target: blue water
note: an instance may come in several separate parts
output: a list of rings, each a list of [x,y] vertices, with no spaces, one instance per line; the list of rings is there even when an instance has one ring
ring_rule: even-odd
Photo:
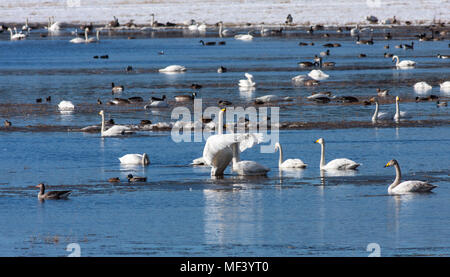
[[[123,138],[101,138],[99,133],[87,134],[76,132],[0,132],[0,256],[67,256],[66,246],[70,243],[79,243],[82,256],[369,256],[366,248],[369,243],[379,243],[382,256],[450,256],[450,209],[448,203],[450,192],[450,128],[445,124],[437,127],[282,130],[279,137],[286,158],[299,158],[309,165],[306,170],[278,172],[278,153],[261,154],[258,145],[242,153],[242,159],[255,160],[271,169],[267,178],[238,178],[227,169],[224,179],[211,179],[209,168],[188,166],[192,160],[202,155],[204,142],[175,143],[168,132],[143,132]],[[166,95],[169,99],[181,92],[190,94],[192,83],[203,84],[200,94],[206,106],[223,98],[245,106],[255,97],[267,94],[296,97],[297,104],[280,110],[281,121],[335,122],[344,121],[370,121],[374,106],[350,105],[308,105],[304,97],[315,91],[331,90],[335,95],[374,96],[376,87],[389,88],[392,94],[411,99],[417,96],[411,88],[416,81],[426,81],[434,86],[432,93],[446,98],[437,85],[450,77],[449,61],[437,59],[435,53],[446,54],[447,42],[426,42],[418,44],[413,52],[395,49],[393,45],[411,41],[376,42],[374,46],[356,45],[348,39],[338,39],[344,47],[331,49],[330,61],[336,61],[336,68],[323,70],[332,76],[317,88],[296,87],[289,81],[293,76],[310,72],[296,65],[323,50],[324,38],[316,39],[316,47],[299,47],[297,42],[309,40],[294,37],[258,38],[248,44],[225,37],[226,46],[202,47],[198,42],[199,38],[150,38],[131,40],[103,36],[99,44],[75,45],[68,43],[70,35],[44,39],[30,39],[18,42],[0,40],[0,104],[34,104],[36,98],[52,95],[52,103],[28,114],[2,112],[1,116],[10,119],[14,126],[46,124],[51,125],[85,126],[99,122],[98,110],[103,109],[119,123],[136,123],[143,119],[169,122],[170,110],[153,113],[138,105],[124,107],[94,106],[98,97],[105,101],[111,98],[110,83],[124,84],[126,90],[120,97]],[[394,169],[383,167],[393,157],[399,161],[405,180],[426,180],[438,186],[433,193],[398,196],[387,195],[387,188],[396,175]],[[326,139],[326,160],[347,157],[362,164],[358,171],[321,175],[319,168],[320,146],[313,143],[320,136]],[[413,114],[413,120],[429,119],[449,121],[448,108],[436,108],[434,102],[419,103],[405,102],[400,107]],[[390,52],[418,61],[418,68],[411,70],[395,70],[390,60],[382,57],[384,44],[391,44]],[[73,190],[68,201],[38,201],[36,183],[45,182],[50,190]],[[151,163],[148,167],[123,167],[117,159],[126,154],[148,152]],[[255,75],[257,87],[251,96],[240,94],[236,84],[246,71]],[[149,178],[145,184],[107,183],[108,178],[115,177],[125,180],[129,173]],[[161,75],[156,70],[171,64],[183,64],[189,69],[185,74]],[[60,115],[55,105],[62,99],[72,100],[78,109],[71,115]],[[217,75],[216,70],[219,65],[227,66],[229,72]],[[92,55],[110,55],[108,60],[93,60]],[[124,67],[132,65],[136,72],[126,74]],[[393,110],[394,104],[385,104],[380,109]],[[367,59],[357,58],[358,53],[369,54]],[[166,55],[157,55],[163,49]]]

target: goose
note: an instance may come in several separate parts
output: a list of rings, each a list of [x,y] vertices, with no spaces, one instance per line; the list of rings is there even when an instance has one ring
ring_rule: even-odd
[[[353,96],[339,96],[341,97],[337,97],[336,99],[345,103],[355,103],[359,102],[359,99]]]
[[[85,29],[85,36],[84,34],[85,38],[84,39],[80,37],[77,37],[70,40],[70,43],[77,43],[75,44],[82,43],[86,43],[88,39],[88,29]],[[94,58],[98,58],[98,56],[94,56]]]
[[[396,61],[396,67],[399,68],[410,68],[415,66],[416,64],[417,63],[411,60],[404,60],[400,62],[398,56],[394,55],[392,58],[392,61]]]
[[[196,96],[197,95],[196,92],[193,92],[192,95],[178,95],[174,97],[176,102],[180,102],[189,101],[193,100]]]
[[[257,84],[253,81],[253,75],[248,73],[246,73],[244,74],[247,79],[245,79],[239,80],[239,87],[253,87]]]
[[[64,101],[61,101],[58,105],[58,109],[61,111],[73,111],[75,108],[74,104],[72,102],[63,100]]]
[[[391,120],[393,119],[393,115],[386,112],[379,112],[379,103],[377,98],[373,97],[373,98],[369,99],[376,104],[375,111],[372,117],[372,122],[376,123],[379,120]]]
[[[407,112],[401,111],[400,112],[399,103],[400,99],[397,95],[396,98],[396,112],[394,116],[394,120],[397,121],[398,121],[403,118],[409,118],[410,116]]]
[[[234,38],[238,40],[249,41],[253,39],[253,37],[250,33],[249,31],[248,34],[243,34],[235,35]]]
[[[387,163],[384,167],[390,167],[394,166],[396,171],[396,177],[394,181],[388,188],[388,193],[392,195],[399,194],[416,193],[429,192],[438,186],[434,185],[427,182],[414,180],[412,181],[407,181],[401,182],[401,172],[399,164],[397,160],[393,159]]]
[[[17,33],[16,28],[15,31],[16,31],[14,35],[13,32],[11,28],[6,29],[10,32],[10,40],[22,40],[26,39],[26,35],[21,33]]]
[[[111,83],[111,88],[112,88],[111,90],[113,94],[116,93],[120,93],[124,91],[124,86],[116,86],[114,83],[114,82]]]
[[[114,20],[110,21],[108,25],[110,26],[108,27],[114,27],[112,28],[116,27],[119,27],[120,25],[118,19],[119,18],[117,18],[114,16],[113,15]]]
[[[139,96],[132,96],[134,97],[129,97],[128,99],[130,103],[138,103],[143,102],[143,98]]]
[[[121,164],[132,165],[141,165],[145,166],[150,164],[150,161],[147,154],[145,153],[141,154],[127,154],[119,158],[118,158]]]
[[[194,83],[192,84],[191,85],[191,89],[197,89],[198,90],[202,88],[202,85]]]
[[[302,61],[304,62],[300,62],[298,63],[299,67],[304,67],[302,68],[307,67],[311,67],[316,65],[317,64],[316,62],[314,63],[307,61]]]
[[[117,98],[118,97],[114,98],[115,99],[109,101],[108,104],[109,105],[123,105],[130,104],[131,102],[130,100],[122,98]]]
[[[291,14],[288,14],[287,18],[286,19],[285,24],[292,24],[293,22],[293,16],[292,18]]]
[[[312,70],[312,71],[308,73],[308,76],[315,80],[323,80],[328,78],[329,76],[330,75],[326,74],[320,70]]]
[[[51,96],[47,96],[49,97],[46,97],[46,102],[51,102]]]
[[[41,188],[38,194],[38,199],[41,200],[52,200],[67,199],[69,195],[70,195],[72,191],[51,191],[45,192],[45,186],[42,182],[35,187]]]
[[[202,40],[200,40],[199,43],[201,43],[204,47],[206,45],[207,46],[211,46],[216,45],[216,42],[205,42]]]
[[[320,170],[353,170],[357,168],[360,164],[353,161],[345,158],[335,159],[325,164],[325,142],[323,138],[320,138],[314,142],[317,143],[321,144],[321,155],[320,166]]]
[[[360,36],[358,35],[357,34],[357,39],[356,44],[363,44],[370,45],[374,44],[373,39],[373,38],[372,36],[370,40],[360,40]]]
[[[403,44],[403,49],[414,49],[414,43],[413,41],[410,45],[406,44]]]
[[[152,101],[165,101],[166,99],[166,95],[161,96],[163,97],[155,97],[153,96],[149,99]]]
[[[254,161],[247,160],[241,161],[240,156],[240,154],[239,143],[233,143],[231,146],[233,154],[232,163],[232,171],[236,173],[240,176],[265,176],[270,170],[270,169]]]
[[[166,101],[165,102],[166,98],[164,94],[161,100],[154,100],[152,99],[150,104],[145,105],[144,108],[147,109],[154,107],[167,107],[169,106],[167,102]],[[153,96],[152,98],[154,98]]]
[[[393,56],[393,54],[391,53],[386,53],[385,51],[384,56],[386,58],[392,58]]]
[[[146,182],[147,180],[147,178],[146,177],[142,177],[134,176],[131,174],[130,174],[127,176],[128,182]]]
[[[104,112],[102,109],[99,113],[102,119],[101,126],[101,136],[104,137],[114,136],[118,136],[131,133],[131,129],[129,127],[120,125],[114,125],[107,130],[105,130],[105,123]]]
[[[307,165],[300,159],[288,159],[284,161],[283,160],[283,152],[281,144],[277,142],[275,145],[275,151],[278,150],[279,152],[279,164],[278,162],[279,169],[283,169],[300,168],[305,168]]]
[[[431,86],[427,83],[423,81],[421,82],[417,82],[414,86],[414,90],[418,91],[422,91],[422,92],[431,90],[432,88],[432,86]]]
[[[303,42],[299,42],[298,45],[301,46],[307,46],[310,44]]]
[[[389,32],[383,37],[387,40],[391,40],[392,38],[392,36],[390,32]]]
[[[324,51],[320,53],[320,56],[324,57],[322,56],[326,56],[330,55],[330,50],[329,49],[326,51]]]
[[[437,57],[441,59],[449,59],[450,57],[450,55],[445,55],[437,54]]]
[[[162,73],[169,72],[167,73],[178,72],[182,72],[186,71],[186,67],[179,65],[172,65],[168,66],[162,69],[159,69],[159,72],[164,72]]]
[[[382,89],[378,88],[376,89],[377,91],[377,95],[381,97],[387,97],[385,96],[389,95],[389,90],[387,89]]]
[[[437,107],[447,107],[448,105],[448,103],[447,102],[443,102],[437,101],[436,104]]]
[[[334,67],[335,66],[335,62],[325,62],[321,65],[324,67]]]
[[[230,36],[235,34],[235,32],[230,29],[223,29],[223,23],[221,20],[219,23],[219,35],[220,37],[225,36]]]
[[[221,66],[217,69],[217,73],[222,73],[227,72],[227,68],[226,68],[222,66]]]

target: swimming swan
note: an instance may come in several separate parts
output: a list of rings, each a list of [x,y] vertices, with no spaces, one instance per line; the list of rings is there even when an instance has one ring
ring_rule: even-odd
[[[300,168],[304,168],[308,165],[301,160],[299,159],[288,159],[284,161],[283,160],[283,152],[281,144],[277,142],[275,145],[275,150],[278,150],[279,152],[279,164],[278,162],[279,169],[285,169]]]
[[[26,39],[26,35],[21,33],[17,33],[17,31],[15,28],[15,34],[13,34],[13,32],[11,28],[6,29],[10,32],[10,40],[21,40]]]
[[[392,61],[396,60],[396,67],[401,68],[410,68],[415,66],[416,64],[417,63],[411,60],[404,60],[400,62],[398,56],[394,55],[392,58]]]
[[[235,35],[234,38],[238,40],[240,40],[249,41],[253,39],[253,37],[250,33],[249,31],[248,34],[243,34]]]
[[[374,98],[373,98],[375,102],[376,106],[375,111],[372,117],[372,122],[376,122],[379,120],[391,120],[393,119],[393,115],[387,112],[379,112],[379,104],[378,99]]]
[[[243,79],[239,80],[239,86],[242,87],[253,87],[257,84],[253,81],[253,75],[248,73],[246,73],[244,74],[247,79]]]
[[[75,107],[73,103],[69,101],[63,101],[65,100],[61,101],[58,105],[58,109],[61,111],[72,111],[76,108]]]
[[[427,183],[429,182],[419,181],[414,180],[412,181],[407,181],[401,182],[401,172],[400,167],[397,160],[393,159],[386,164],[385,167],[389,167],[394,166],[396,171],[396,177],[394,181],[388,188],[388,194],[400,194],[416,192],[429,192],[438,186]]]
[[[165,72],[169,73],[178,72],[182,72],[186,71],[186,68],[184,66],[178,65],[171,65],[159,70],[159,72],[165,73]]]
[[[145,153],[141,154],[127,154],[117,159],[119,159],[121,164],[136,165],[145,165],[143,166],[150,164],[150,161],[147,154]]]
[[[114,125],[110,128],[107,130],[105,130],[105,125],[104,112],[102,109],[99,113],[99,116],[100,114],[102,118],[101,127],[101,135],[102,137],[111,136],[116,136],[123,135],[129,133],[131,133],[131,129],[129,127],[120,125]]]
[[[345,158],[335,159],[325,164],[325,143],[323,138],[320,138],[314,142],[317,143],[321,144],[321,155],[320,166],[320,170],[353,170],[357,168],[360,164],[353,161]]]
[[[424,92],[432,89],[432,86],[427,83],[422,81],[423,82],[417,82],[414,86],[414,90]]]
[[[399,103],[400,99],[397,95],[396,98],[396,112],[394,116],[394,120],[397,121],[401,119],[402,118],[409,118],[410,116],[407,112],[401,111],[400,112]]]
[[[319,80],[327,79],[329,76],[329,75],[324,73],[323,71],[319,70],[312,70],[312,71],[308,73],[308,76],[312,78],[312,79]]]
[[[237,173],[238,175],[243,176],[262,176],[267,175],[267,174],[270,170],[270,169],[254,161],[244,160],[246,161],[241,161],[240,158],[240,154],[239,143],[233,143],[231,147],[232,147],[233,154],[232,163],[232,171]]]

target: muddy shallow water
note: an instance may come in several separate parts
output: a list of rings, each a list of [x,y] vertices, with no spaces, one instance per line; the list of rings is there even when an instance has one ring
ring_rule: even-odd
[[[9,42],[6,34],[0,34],[0,110],[0,118],[10,120],[13,126],[0,128],[0,208],[3,212],[0,216],[0,256],[64,256],[70,254],[65,249],[69,243],[80,243],[82,256],[367,256],[366,246],[370,243],[379,243],[382,256],[450,256],[448,197],[450,193],[450,136],[448,107],[437,108],[435,101],[415,102],[417,96],[435,95],[445,102],[450,94],[439,89],[439,83],[450,79],[449,61],[436,58],[437,53],[448,54],[448,41],[416,42],[414,50],[395,49],[393,45],[411,42],[413,33],[404,32],[396,39],[385,41],[378,28],[375,45],[356,45],[349,36],[339,35],[326,39],[321,31],[312,36],[292,34],[279,37],[257,37],[251,42],[237,41],[231,38],[217,38],[211,32],[202,37],[191,35],[185,37],[141,36],[129,41],[126,36],[102,34],[100,44],[72,45],[68,33],[46,38],[35,35],[25,41]],[[267,178],[240,178],[227,170],[224,179],[211,179],[209,168],[188,166],[192,160],[202,155],[204,142],[175,143],[167,130],[140,130],[134,135],[118,138],[101,138],[99,133],[82,133],[80,128],[101,122],[97,112],[101,109],[118,124],[137,124],[144,119],[159,122],[170,122],[170,109],[181,104],[173,102],[174,95],[191,93],[192,82],[204,86],[197,92],[205,108],[225,99],[237,106],[254,106],[253,98],[269,94],[292,97],[293,101],[261,105],[280,107],[280,140],[287,158],[300,158],[309,166],[304,170],[278,171],[278,153],[261,154],[258,146],[241,153],[244,159],[255,160],[271,168]],[[299,68],[297,62],[307,60],[327,48],[320,46],[329,41],[340,42],[342,47],[331,49],[326,61],[336,61],[336,67],[322,70],[331,75],[316,87],[296,86],[289,79],[312,70]],[[405,179],[426,180],[438,186],[432,194],[389,196],[386,189],[395,177],[394,169],[383,167],[392,157],[399,161]],[[389,89],[391,96],[380,100],[382,111],[395,111],[394,96],[400,95],[400,108],[413,116],[406,121],[373,123],[371,119],[375,106],[361,103],[376,95],[377,87]],[[167,95],[171,107],[167,109],[144,110],[145,103],[111,107],[105,103],[112,98],[110,82],[126,86],[120,97],[141,96],[147,101],[150,96]],[[319,169],[320,146],[313,143],[320,136],[326,139],[326,160],[345,157],[362,163],[358,171],[321,173]],[[73,190],[69,200],[38,202],[36,185],[43,181],[53,190]],[[305,98],[317,91],[330,91],[337,96],[352,95],[361,102],[314,104]],[[147,167],[123,167],[117,159],[126,153],[149,153],[151,164]],[[413,70],[396,70],[391,60],[383,57],[383,52],[390,52],[419,63]],[[254,91],[239,91],[237,84],[245,72],[253,73],[257,85]],[[189,68],[184,74],[162,75],[156,70],[171,64],[181,64]],[[77,107],[73,113],[61,114],[56,107],[60,100],[72,100]],[[427,81],[434,88],[424,95],[414,91],[412,87],[418,81]],[[225,40],[227,45],[202,47],[198,40]],[[148,177],[147,182],[130,184],[125,179],[130,174]],[[314,41],[316,46],[298,47],[298,41]],[[215,73],[220,64],[230,70],[222,74]],[[120,177],[122,183],[108,183],[110,177]],[[94,55],[109,54],[109,59],[93,59]],[[124,68],[132,64],[134,71],[127,73]],[[366,53],[368,58],[358,58],[359,53]],[[50,95],[53,99],[47,104],[44,98]],[[97,97],[102,100],[103,105],[96,105]],[[35,103],[36,98],[43,98],[43,103]]]

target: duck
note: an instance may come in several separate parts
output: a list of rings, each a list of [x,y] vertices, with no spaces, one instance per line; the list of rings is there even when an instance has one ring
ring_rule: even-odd
[[[189,101],[193,100],[196,96],[197,95],[196,92],[193,92],[192,95],[178,95],[174,97],[176,102],[180,102]]]
[[[116,86],[114,83],[114,82],[111,83],[111,88],[112,88],[111,90],[113,94],[116,93],[120,93],[124,91],[124,86]]]
[[[388,188],[388,193],[392,195],[411,193],[418,193],[429,192],[438,186],[431,184],[427,182],[414,180],[412,181],[407,181],[401,182],[401,176],[402,178],[400,167],[398,161],[392,158],[384,167],[395,167],[396,173],[396,177],[394,181]]]
[[[226,68],[222,66],[221,66],[217,69],[217,73],[222,73],[227,72],[227,68]]]
[[[165,101],[166,99],[166,95],[161,96],[163,97],[155,97],[153,96],[149,99],[152,101]]]
[[[126,105],[131,103],[131,101],[127,99],[121,98],[117,98],[117,97],[112,100],[111,100],[106,104],[111,105]]]
[[[139,96],[132,96],[134,97],[129,97],[128,99],[130,103],[138,103],[143,102],[143,98]]]
[[[248,73],[246,73],[244,74],[247,79],[245,79],[239,80],[239,87],[253,87],[257,84],[253,81],[253,75]]]
[[[305,168],[308,166],[300,159],[288,159],[283,161],[283,152],[281,144],[278,142],[276,143],[275,144],[275,151],[279,150],[279,161],[278,165],[280,170],[285,169],[301,168]]]
[[[141,154],[127,154],[119,158],[118,158],[121,164],[132,165],[143,165],[145,166],[150,164],[150,159],[149,159],[147,154],[145,153]]]
[[[403,44],[403,49],[414,49],[414,43],[413,41],[410,45],[406,44]]]
[[[316,65],[318,63],[314,63],[307,61],[302,61],[304,62],[300,62],[297,64],[301,67],[311,67]]]
[[[147,177],[143,177],[133,176],[132,174],[128,174],[127,176],[128,182],[145,182],[147,181]]]
[[[12,125],[11,121],[5,120],[4,121],[4,126],[7,127],[13,126]]]
[[[205,42],[202,40],[200,40],[199,43],[201,43],[204,47],[206,45],[207,46],[211,46],[216,45],[216,42],[211,41],[213,42]]]
[[[191,89],[197,89],[197,90],[202,88],[202,85],[198,84],[195,84],[195,83],[191,85]]]
[[[166,98],[164,94],[161,100],[151,100],[151,103],[144,106],[145,109],[148,109],[154,107],[164,108],[169,106],[167,102],[166,103]]]
[[[437,107],[447,107],[448,105],[448,103],[446,102],[437,101],[436,104]]]
[[[389,90],[387,89],[382,89],[378,88],[376,89],[377,91],[377,95],[381,97],[387,97],[385,96],[389,95]]]
[[[326,164],[325,161],[325,142],[323,138],[319,138],[314,142],[321,145],[321,153],[320,166],[320,170],[353,170],[358,169],[356,168],[360,166],[360,164],[346,158],[335,159],[331,161]]]
[[[373,38],[372,36],[370,40],[360,40],[360,36],[358,35],[357,34],[357,39],[356,44],[363,44],[370,45],[374,44],[373,39]]]
[[[72,191],[69,190],[65,191],[51,191],[45,192],[45,187],[44,183],[41,183],[36,186],[36,187],[40,188],[40,190],[38,194],[38,199],[41,200],[52,200],[67,199],[69,195],[70,195]]]
[[[119,177],[111,177],[113,178],[109,178],[108,181],[108,182],[115,183],[120,182],[120,181]]]
[[[326,56],[330,55],[330,51],[328,48],[328,50],[322,52],[321,51],[320,56],[324,57],[322,56]]]
[[[450,57],[450,55],[445,55],[437,54],[437,57],[441,59],[449,59]]]

